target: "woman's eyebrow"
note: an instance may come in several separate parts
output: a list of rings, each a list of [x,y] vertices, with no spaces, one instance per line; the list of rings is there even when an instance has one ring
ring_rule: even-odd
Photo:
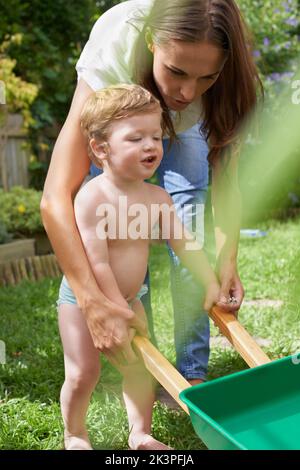
[[[183,74],[184,75],[189,75],[186,72],[172,65],[169,66],[169,67],[174,70],[178,72]],[[198,78],[209,78],[216,75],[220,73],[222,71],[218,71],[214,73],[211,73],[211,74],[204,76]]]

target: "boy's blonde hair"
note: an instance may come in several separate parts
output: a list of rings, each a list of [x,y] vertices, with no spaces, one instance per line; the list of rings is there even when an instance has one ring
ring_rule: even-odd
[[[104,142],[109,138],[111,124],[115,121],[129,117],[139,113],[163,112],[159,100],[154,97],[151,93],[141,86],[133,84],[120,84],[107,87],[95,92],[89,97],[84,105],[80,119],[81,128],[88,142],[88,150],[89,156],[92,161],[97,167],[101,167],[101,163],[98,158],[94,155],[89,143],[92,138]]]

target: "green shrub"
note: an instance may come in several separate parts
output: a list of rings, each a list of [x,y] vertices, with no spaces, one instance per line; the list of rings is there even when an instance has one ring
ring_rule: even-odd
[[[254,45],[254,55],[265,90],[264,120],[258,124],[259,133],[254,135],[250,133],[248,142],[244,148],[241,160],[242,166],[249,158],[254,158],[254,149],[262,145],[265,134],[263,125],[277,129],[281,126],[284,132],[284,127],[289,125],[283,117],[283,107],[284,100],[280,95],[285,94],[287,101],[292,93],[291,84],[299,78],[300,43],[299,39],[300,25],[300,0],[237,0],[238,4],[253,35]],[[275,212],[282,213],[285,209],[288,216],[290,208],[300,207],[300,187],[299,172],[296,168],[294,173],[283,169],[280,183],[273,192],[265,194],[264,206],[271,209],[264,214],[266,218],[273,217]],[[250,174],[242,183],[243,189],[250,194],[250,188],[254,194],[258,189],[262,181],[257,174]],[[300,147],[296,148],[296,138],[295,146],[291,151],[295,155],[294,162],[299,161],[300,155]],[[258,168],[261,163],[257,162]],[[291,165],[292,157],[289,163]]]
[[[0,220],[6,227],[8,231],[14,234],[14,237],[31,236],[37,233],[43,232],[43,227],[39,208],[42,192],[31,189],[26,189],[17,186],[12,188],[8,193],[0,189]]]
[[[299,14],[299,6],[297,0],[237,0],[240,7],[253,35],[255,46],[254,54],[268,98],[272,101],[272,109],[276,104],[276,97],[283,86],[293,80],[293,76],[299,67],[300,43],[298,36],[298,32],[300,23]]]
[[[31,107],[38,93],[38,86],[32,83],[29,83],[15,74],[15,68],[17,64],[16,59],[12,59],[8,54],[7,51],[12,44],[20,44],[22,41],[22,35],[17,34],[10,36],[6,36],[4,42],[0,44],[0,79],[5,85],[5,89],[7,109],[10,113],[22,112],[24,120],[24,126],[27,127],[33,123],[31,112]],[[0,109],[0,117],[3,111]]]
[[[4,244],[8,242],[12,239],[12,235],[8,233],[7,229],[5,225],[5,224],[0,221],[0,244]]]

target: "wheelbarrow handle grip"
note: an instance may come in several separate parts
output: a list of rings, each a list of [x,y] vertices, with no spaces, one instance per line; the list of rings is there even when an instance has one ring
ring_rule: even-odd
[[[221,332],[230,342],[236,350],[250,367],[253,367],[265,364],[271,362],[269,358],[245,329],[237,319],[234,314],[226,312],[217,306],[214,306],[209,313],[209,315]]]
[[[188,408],[179,398],[179,393],[187,388],[191,386],[189,383],[175,368],[153,345],[146,337],[135,336],[133,340],[133,344],[142,358],[147,369],[156,379],[169,393],[185,412],[189,414]]]

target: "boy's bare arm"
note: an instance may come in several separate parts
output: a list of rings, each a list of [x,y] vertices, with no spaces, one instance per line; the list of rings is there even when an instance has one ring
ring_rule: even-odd
[[[244,294],[244,289],[238,273],[237,259],[241,218],[241,196],[239,188],[238,175],[238,169],[240,153],[240,142],[228,149],[223,159],[217,159],[212,168],[212,203],[215,231],[217,260],[216,269],[221,285],[220,298],[218,304],[223,310],[234,312],[238,311],[243,300]],[[235,303],[228,303],[228,299],[233,296],[235,299]]]
[[[184,226],[176,214],[172,214],[171,219],[170,236],[169,243],[171,247],[182,262],[202,285],[206,288],[212,283],[216,283],[218,282],[215,274],[210,264],[204,251],[196,240],[191,235]],[[178,239],[173,236],[182,231],[182,238]]]
[[[161,190],[161,204],[168,204],[170,210],[168,217],[166,211],[160,212],[160,228],[161,232],[169,235],[167,238],[171,247],[184,265],[188,268],[198,282],[203,286],[206,291],[205,309],[209,310],[212,306],[218,300],[219,286],[218,280],[210,264],[204,251],[196,240],[188,230],[184,226],[177,215],[171,197],[165,191]]]

